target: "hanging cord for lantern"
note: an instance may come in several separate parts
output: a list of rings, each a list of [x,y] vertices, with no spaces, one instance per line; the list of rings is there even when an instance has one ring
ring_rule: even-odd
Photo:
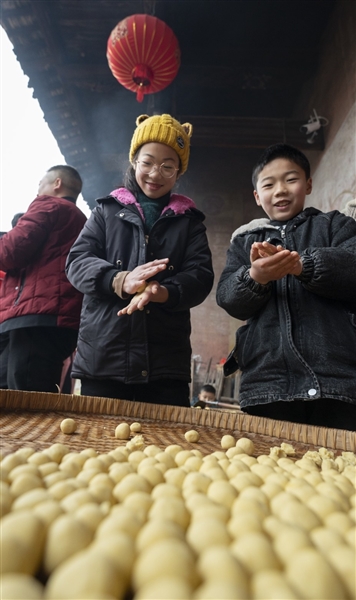
[[[155,16],[156,8],[156,0],[143,0],[143,12],[152,16]]]

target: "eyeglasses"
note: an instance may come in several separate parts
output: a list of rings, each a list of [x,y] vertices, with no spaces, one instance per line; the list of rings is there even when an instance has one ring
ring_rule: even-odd
[[[164,163],[158,165],[153,162],[149,160],[143,160],[141,161],[137,160],[136,163],[139,167],[142,174],[151,175],[156,169],[163,178],[168,179],[172,178],[179,169],[174,167],[171,165]]]

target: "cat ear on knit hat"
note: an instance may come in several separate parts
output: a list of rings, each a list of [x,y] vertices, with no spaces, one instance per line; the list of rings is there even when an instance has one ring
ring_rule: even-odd
[[[189,138],[192,136],[193,128],[191,124],[189,123],[188,123],[181,124],[181,128],[182,127]],[[136,126],[138,126],[147,119],[151,117],[150,116],[146,114],[141,114],[143,115],[138,116],[136,120]]]
[[[191,137],[193,132],[193,128],[191,124],[189,123],[185,123],[181,125],[183,126],[182,127],[189,138]]]
[[[149,115],[145,114],[141,114],[143,115],[138,116],[136,120],[136,126],[139,126],[142,122],[148,118],[149,118]]]

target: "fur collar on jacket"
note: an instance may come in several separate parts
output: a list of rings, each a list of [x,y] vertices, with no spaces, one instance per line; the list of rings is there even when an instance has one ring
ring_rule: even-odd
[[[348,216],[352,217],[352,218],[356,219],[356,198],[355,198],[348,201],[345,206],[341,211],[343,213]]]
[[[234,231],[231,237],[230,242],[233,240],[236,235],[237,235],[256,230],[265,230],[263,229],[279,230],[278,226],[272,224],[269,218],[260,218],[252,220],[248,223],[241,226]],[[302,220],[307,218],[310,216],[320,214],[321,212],[320,210],[313,207],[308,207],[294,217],[292,218]],[[289,221],[284,222],[287,224]]]
[[[249,231],[256,230],[266,229],[266,228],[279,230],[277,227],[270,224],[270,220],[267,218],[258,218],[260,219],[255,219],[248,223],[241,226],[234,231],[231,237],[231,242],[235,236]]]
[[[187,211],[191,209],[196,209],[195,203],[189,198],[183,195],[172,193],[169,202],[163,209],[162,214],[164,214],[167,210],[171,209],[175,214],[183,214]],[[134,204],[139,211],[144,220],[144,215],[142,209],[140,205],[137,201],[135,197],[130,191],[123,187],[111,191],[110,195],[114,197],[121,203],[125,205]]]

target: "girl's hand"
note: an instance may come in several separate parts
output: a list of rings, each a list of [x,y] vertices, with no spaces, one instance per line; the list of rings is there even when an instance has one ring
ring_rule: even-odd
[[[168,291],[165,287],[160,285],[158,281],[152,281],[147,284],[144,290],[138,293],[137,292],[128,305],[122,309],[116,314],[119,316],[126,315],[130,315],[134,312],[138,310],[142,311],[146,305],[150,302],[154,302],[163,303],[167,301],[168,297]]]
[[[156,259],[153,261],[138,266],[126,275],[123,285],[123,290],[126,294],[131,295],[144,290],[146,286],[146,281],[166,269],[169,258],[162,259]]]

